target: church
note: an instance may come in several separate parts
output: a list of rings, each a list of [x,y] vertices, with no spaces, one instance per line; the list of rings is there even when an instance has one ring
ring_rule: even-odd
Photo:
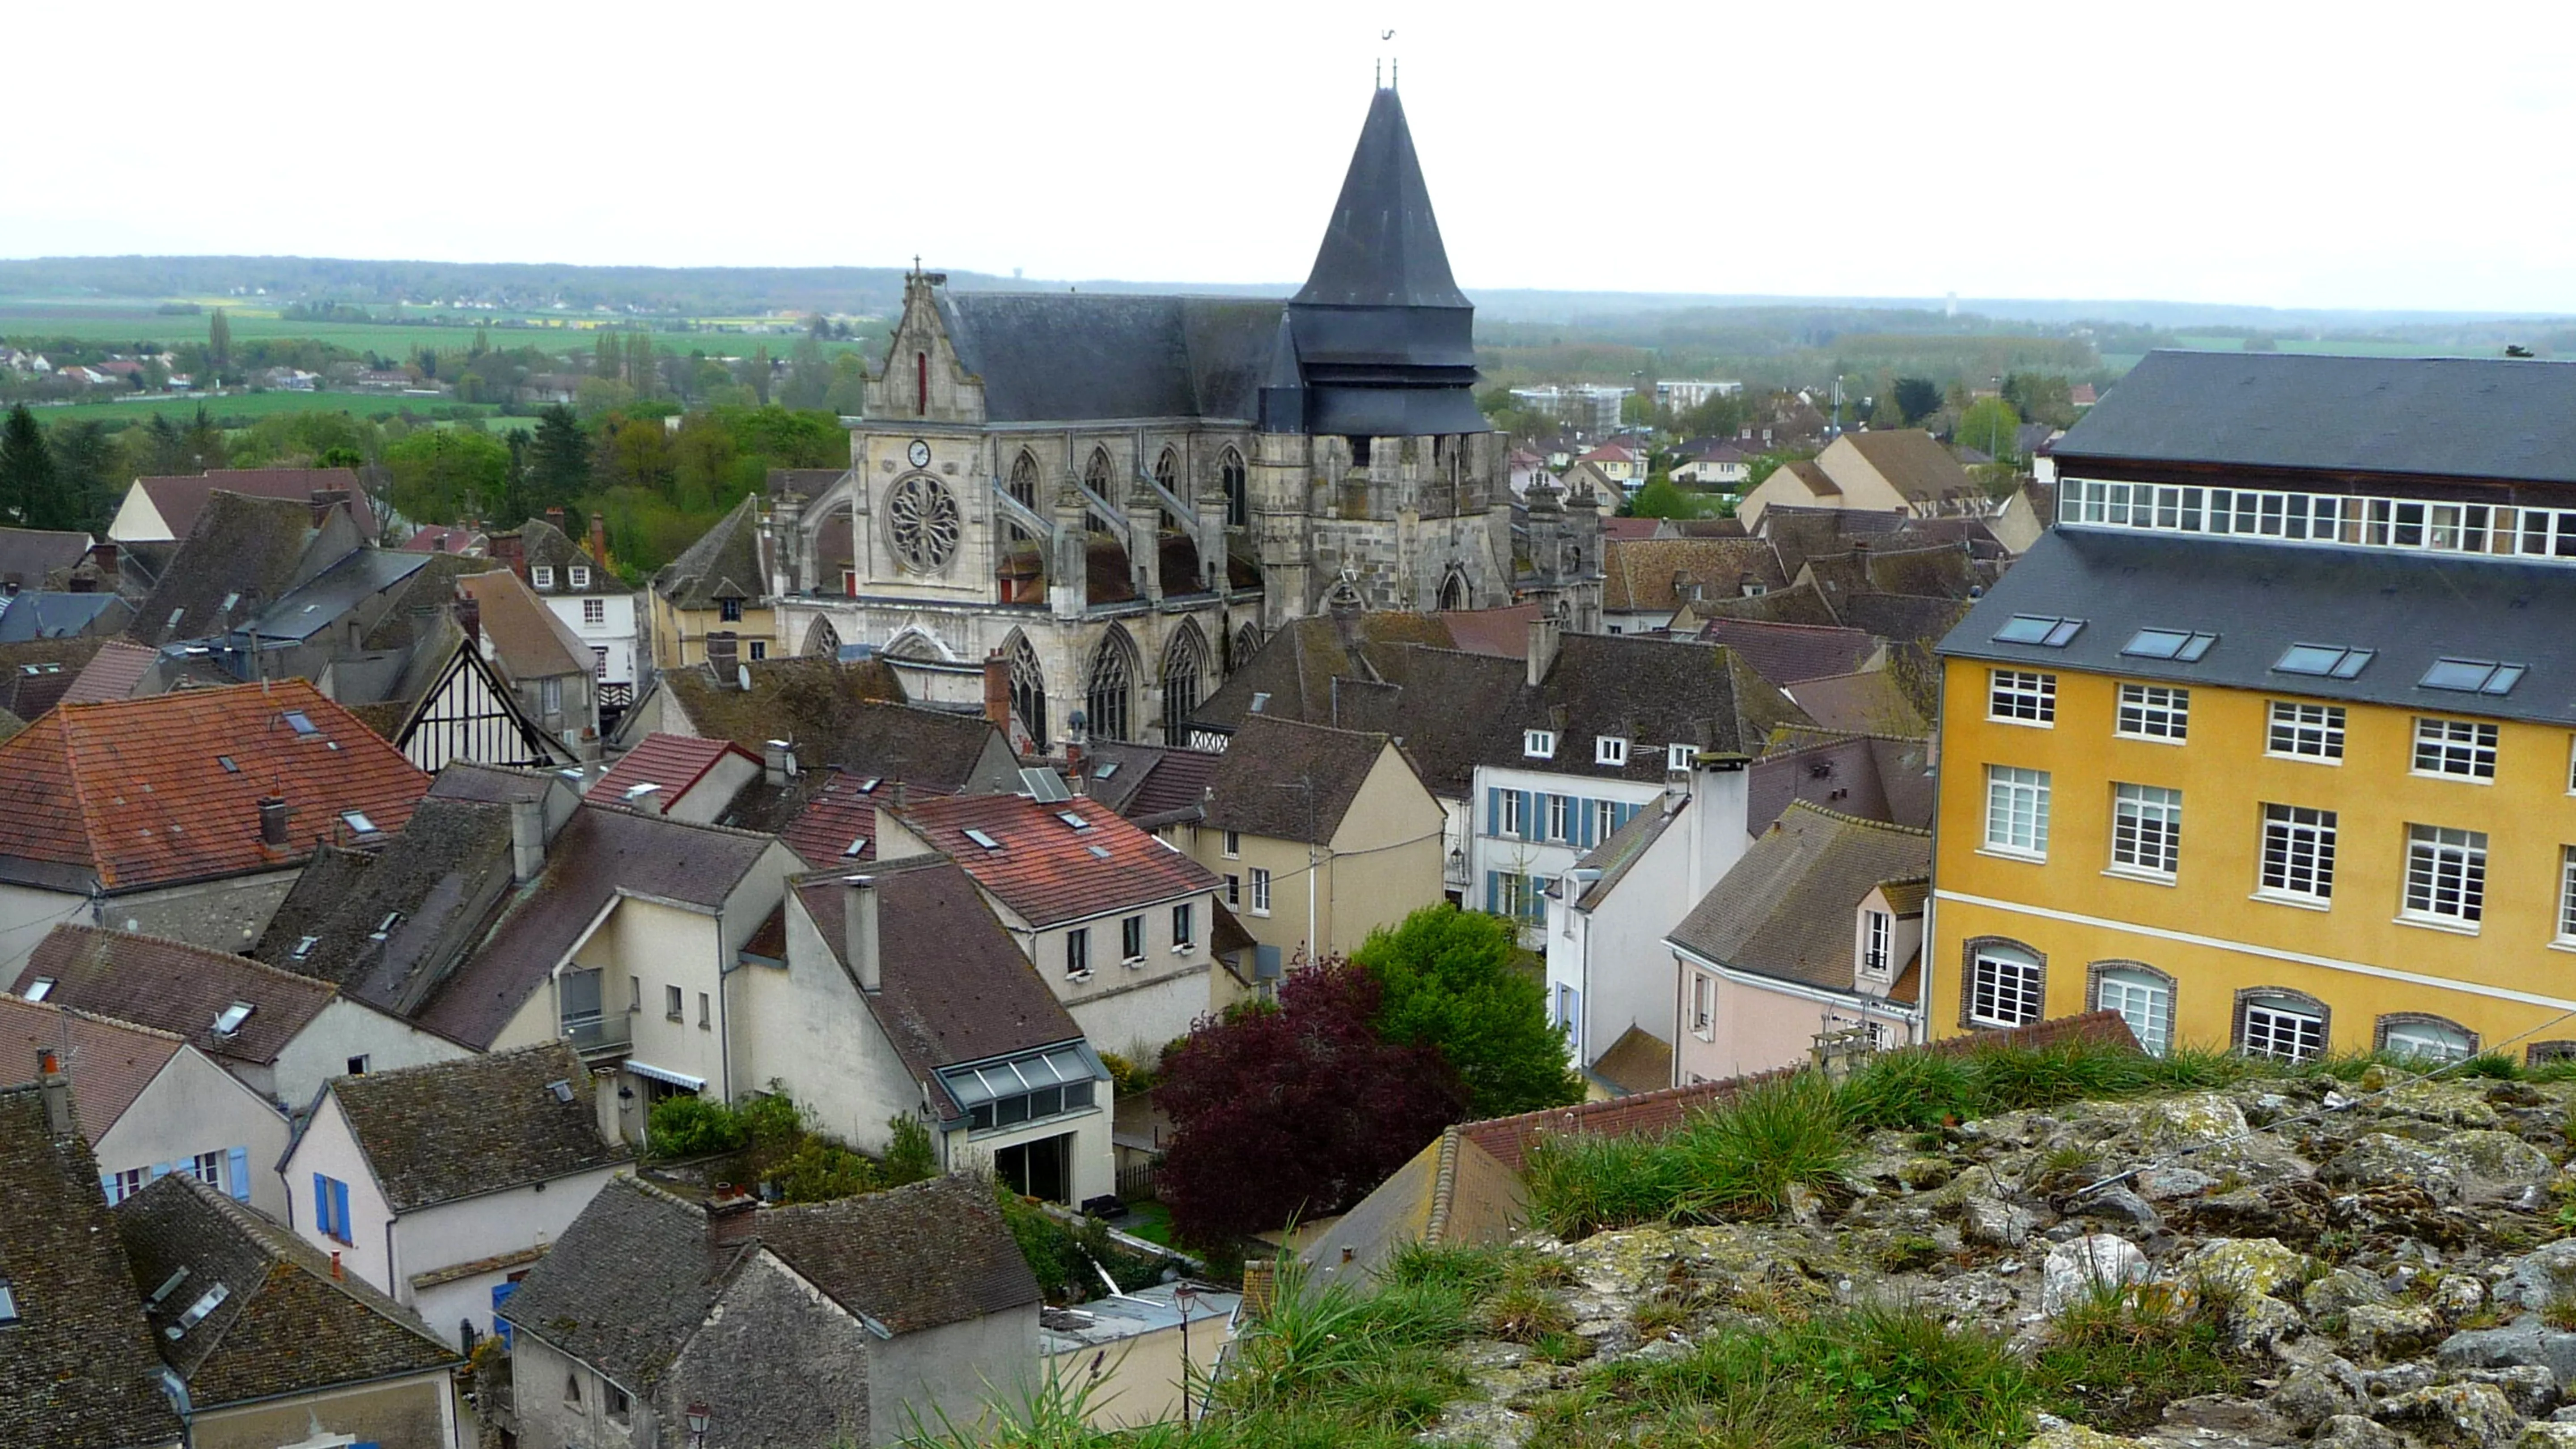
[[[984,659],[1007,660],[1016,746],[1041,751],[1070,736],[1180,744],[1197,705],[1279,626],[1331,607],[1416,611],[1495,608],[1536,597],[1579,627],[1599,614],[1599,499],[1537,499],[1517,549],[1503,449],[1474,402],[1473,306],[1455,285],[1397,92],[1377,89],[1308,281],[1291,299],[975,291],[917,269],[852,436],[850,470],[808,495],[791,485],[769,500],[764,542],[780,646],[820,655],[868,645],[895,663],[915,698],[965,705],[981,699]]]

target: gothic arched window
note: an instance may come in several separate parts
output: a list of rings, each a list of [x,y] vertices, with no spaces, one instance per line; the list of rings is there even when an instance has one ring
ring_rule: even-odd
[[[1177,451],[1167,445],[1158,456],[1153,469],[1154,479],[1167,491],[1178,494],[1180,489],[1180,465]]]
[[[1106,448],[1095,447],[1085,467],[1083,479],[1084,485],[1093,495],[1105,501],[1110,498],[1112,471],[1111,461]],[[1104,533],[1109,531],[1106,524],[1097,513],[1086,514],[1086,531]]]
[[[1161,679],[1163,698],[1163,744],[1177,747],[1187,743],[1187,724],[1200,702],[1205,674],[1207,650],[1202,636],[1194,624],[1186,624],[1169,642],[1162,662]]]
[[[1043,749],[1048,739],[1047,700],[1043,671],[1034,649],[1025,636],[1015,634],[1009,658],[1009,685],[1012,711],[1027,731],[1033,748]]]
[[[1094,738],[1125,742],[1131,738],[1132,699],[1135,673],[1131,646],[1124,631],[1113,627],[1095,652],[1085,693],[1088,732]]]
[[[804,651],[806,655],[825,658],[836,658],[841,646],[841,641],[837,631],[828,617],[818,616],[808,631]]]
[[[1443,611],[1465,610],[1470,606],[1467,585],[1463,573],[1453,569],[1444,581],[1439,595],[1438,608]]]
[[[1031,453],[1023,449],[1013,461],[1007,485],[1009,496],[1033,512],[1037,511],[1040,474],[1039,465]],[[1015,521],[1010,527],[1009,538],[1014,542],[1024,540],[1031,535]]]
[[[1229,665],[1230,670],[1239,670],[1247,666],[1260,648],[1260,637],[1255,626],[1246,623],[1233,637],[1234,642],[1233,655]]]
[[[1237,528],[1248,526],[1248,497],[1246,468],[1242,456],[1231,446],[1221,454],[1219,465],[1220,479],[1226,500],[1226,526]]]

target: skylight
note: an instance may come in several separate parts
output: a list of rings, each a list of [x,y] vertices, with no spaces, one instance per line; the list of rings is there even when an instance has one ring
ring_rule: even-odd
[[[318,936],[308,935],[301,937],[291,952],[293,959],[300,960],[307,959],[320,940]]]
[[[319,735],[319,730],[306,713],[300,710],[292,710],[284,713],[282,719],[297,736],[308,737]]]
[[[2521,664],[2448,658],[2439,658],[2427,671],[2418,684],[2425,688],[2500,696],[2508,695],[2527,671],[2527,667]]]
[[[147,1308],[156,1308],[180,1287],[189,1276],[192,1269],[183,1265],[177,1269],[154,1290],[147,1299]]]
[[[1092,829],[1090,821],[1074,811],[1057,812],[1057,818],[1077,831]]]
[[[856,858],[862,854],[867,844],[867,837],[861,836],[853,839],[841,854],[847,858]]]
[[[246,1002],[235,1001],[214,1020],[214,1032],[220,1036],[229,1036],[235,1033],[255,1010],[255,1005]]]
[[[1097,845],[1092,845],[1087,847],[1088,852],[1096,858],[1105,862],[1111,858],[1111,853],[1107,848]]]
[[[15,1300],[14,1289],[9,1280],[0,1277],[0,1325],[10,1324],[18,1321],[20,1316]]]
[[[564,1079],[556,1079],[545,1084],[545,1088],[559,1104],[569,1104],[575,1100],[575,1094],[571,1083]]]
[[[218,755],[218,764],[226,773],[240,774],[240,769],[236,761],[230,755]]]
[[[166,1331],[168,1336],[175,1340],[203,1319],[228,1298],[228,1289],[222,1283],[216,1283],[181,1315],[176,1325]]]
[[[2125,656],[2175,660],[2187,663],[2198,662],[2215,642],[2217,636],[2213,633],[2147,628],[2136,632],[2120,651]]]
[[[969,841],[988,851],[1001,849],[1000,841],[980,829],[968,828],[963,832]]]
[[[2272,667],[2277,672],[2321,676],[2347,680],[2357,677],[2375,656],[2374,650],[2307,644],[2292,644]]]
[[[1265,691],[1258,691],[1253,694],[1249,707],[1249,712],[1256,713],[1262,713],[1271,697],[1270,693]]]
[[[2072,618],[2016,614],[2010,617],[2004,626],[1992,636],[1995,642],[2035,645],[2052,648],[2063,648],[2085,627],[2086,620]]]
[[[24,994],[24,999],[32,1003],[44,1001],[57,983],[55,978],[38,977],[28,988]]]
[[[352,809],[341,812],[340,819],[353,831],[361,835],[377,833],[378,827],[363,811]]]
[[[857,786],[860,793],[873,793],[881,783],[882,777],[868,777]]]
[[[403,917],[400,911],[386,913],[374,931],[370,933],[370,939],[378,941],[386,940]]]
[[[1120,762],[1113,760],[1099,763],[1092,772],[1095,779],[1106,780],[1115,775],[1120,767]]]

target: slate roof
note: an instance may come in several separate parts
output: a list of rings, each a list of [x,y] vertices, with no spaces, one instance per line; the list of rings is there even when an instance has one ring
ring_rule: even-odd
[[[401,833],[377,851],[361,852],[327,847],[318,852],[269,923],[253,954],[273,967],[319,984],[335,984],[352,998],[388,1012],[408,1014],[482,936],[513,888],[512,827],[508,805],[433,795],[423,801]]]
[[[587,543],[576,539],[544,517],[530,517],[519,527],[519,562],[514,571],[541,597],[578,597],[632,593],[592,552]],[[554,569],[552,586],[539,590],[522,570],[540,566]],[[591,571],[588,587],[573,587],[569,570],[576,565]]]
[[[251,960],[158,937],[76,924],[61,924],[40,941],[9,989],[21,998],[39,977],[55,980],[46,1001],[172,1034],[214,1058],[256,1065],[270,1064],[333,998],[330,985]],[[215,1019],[239,1002],[255,1007],[230,1037],[214,1032]]]
[[[589,678],[596,664],[589,646],[512,571],[498,570],[456,580],[459,591],[477,601],[486,653],[513,682],[569,675]]]
[[[1937,546],[1900,549],[1869,548],[1832,556],[1810,556],[1805,565],[1806,576],[1814,580],[1829,603],[1838,606],[1846,598],[1873,593],[1963,599],[1982,581],[1970,554],[1960,547]]]
[[[1267,695],[1263,710],[1316,723],[1340,725],[1333,709],[1336,679],[1383,679],[1382,667],[1405,642],[1459,648],[1450,631],[1449,615],[1387,611],[1362,613],[1347,622],[1352,638],[1341,637],[1345,622],[1329,616],[1307,617],[1282,626],[1203,703],[1192,719],[1230,728],[1250,713],[1254,696]]]
[[[137,642],[150,646],[214,635],[247,622],[259,603],[276,600],[292,587],[312,534],[309,505],[299,499],[262,498],[221,491],[204,500],[202,511],[192,511],[193,526],[178,535],[184,541],[137,612],[128,632]]]
[[[0,705],[24,721],[33,721],[54,707],[76,682],[80,672],[102,652],[106,641],[95,638],[32,640],[13,644],[0,644]]]
[[[1747,771],[1747,828],[1758,834],[1781,815],[1793,799],[1804,799],[1842,814],[1920,829],[1932,828],[1934,786],[1927,740],[1792,727],[1775,732],[1772,746]]]
[[[955,792],[971,783],[995,730],[983,716],[903,705],[901,688],[882,661],[844,663],[800,656],[747,665],[752,686],[747,693],[701,669],[665,672],[659,686],[670,691],[694,730],[707,738],[730,739],[758,758],[771,738],[791,740],[802,769],[837,764],[855,771],[902,780],[915,787]]]
[[[0,584],[15,584],[30,591],[59,586],[85,558],[93,543],[91,535],[81,532],[39,530],[12,527],[0,529]]]
[[[590,1073],[567,1042],[554,1041],[455,1061],[332,1078],[325,1093],[336,1100],[392,1209],[397,1215],[453,1200],[613,1166],[630,1160],[629,1150],[604,1144],[597,1126]],[[549,1083],[569,1082],[572,1100],[559,1102]]]
[[[71,1008],[59,1002],[31,1003],[14,994],[0,997],[0,1051],[10,1061],[33,1064],[39,1049],[60,1049],[62,1069],[73,1085],[75,1117],[82,1132],[95,1141],[109,1132],[153,1080],[186,1045],[177,1035]]]
[[[1838,815],[1803,801],[1793,803],[1674,929],[1667,940],[1703,959],[1745,971],[1848,994],[1855,990],[1855,914],[1861,901],[1879,882],[1925,876],[1931,861],[1931,833]]]
[[[421,1319],[351,1273],[334,1279],[328,1258],[297,1235],[185,1173],[164,1176],[113,1210],[130,1264],[137,1296],[148,1295],[182,1270],[187,1275],[158,1308],[146,1309],[163,1360],[187,1382],[191,1401],[199,1410],[455,1368],[464,1360],[433,1336]],[[228,1291],[224,1301],[173,1339],[181,1316],[218,1283]]]
[[[845,1308],[872,1319],[899,1335],[1039,1305],[1041,1291],[987,1187],[975,1177],[944,1176],[884,1191],[835,1200],[759,1211],[754,1229],[762,1245]]]
[[[1846,433],[1840,441],[1846,442],[1904,497],[1917,503],[1952,500],[1976,492],[1975,485],[1955,458],[1928,432],[1916,428]]]
[[[747,1251],[710,1252],[707,1217],[700,1207],[623,1174],[606,1183],[498,1311],[503,1318],[638,1393],[647,1393],[711,1310]]]
[[[354,503],[364,501],[365,494],[354,471],[344,468],[212,470],[201,475],[169,475],[138,477],[132,486],[143,488],[175,539],[187,539],[215,493],[221,491],[243,497],[297,504],[297,512],[309,516],[311,496],[317,491],[346,490]],[[372,531],[372,510],[360,508],[354,510],[362,526]]]
[[[766,595],[767,575],[762,565],[756,496],[746,495],[742,502],[654,576],[651,586],[676,608],[694,610],[714,608],[722,598],[757,599]]]
[[[449,764],[435,777],[429,794],[434,798],[504,804],[519,801],[542,801],[563,782],[561,776],[547,771],[461,760]]]
[[[1034,926],[1039,928],[1215,889],[1216,875],[1113,812],[1077,801],[1046,805],[1022,796],[986,795],[914,799],[896,817],[932,848],[955,859],[977,883]],[[975,828],[1000,844],[986,851],[964,833]],[[1078,829],[1059,818],[1061,812],[1079,815],[1087,824]]]
[[[2062,471],[2081,473],[2098,461],[2193,464],[2344,473],[2387,473],[2550,483],[2576,483],[2576,364],[2520,359],[2411,358],[2158,351],[2150,353],[2053,445]]]
[[[1705,599],[1740,596],[1744,582],[1758,583],[1767,590],[1786,587],[1788,582],[1770,545],[1753,539],[1652,538],[1643,540],[1610,540],[1604,543],[1603,608],[1608,611],[1670,611],[1689,601],[1679,582],[1684,578],[1703,587]]]
[[[245,638],[254,633],[261,641],[300,642],[334,626],[371,599],[396,590],[430,564],[427,555],[359,547],[352,550],[272,600],[236,632]]]
[[[1566,635],[1543,685],[1516,702],[1484,763],[1531,768],[1521,755],[1521,732],[1530,729],[1555,729],[1561,738],[1556,759],[1544,767],[1556,772],[1661,783],[1666,775],[1665,744],[1693,744],[1705,751],[1754,755],[1775,725],[1807,722],[1805,713],[1731,651],[1720,647],[1616,636]],[[1632,741],[1624,767],[1593,764],[1595,737],[1616,736]]]
[[[1455,285],[1397,90],[1377,89],[1310,275],[1293,301],[1310,306],[1465,309],[1471,304]]]
[[[865,1000],[913,1080],[926,1084],[943,1121],[966,1116],[937,1076],[939,1069],[1023,1053],[1080,1039],[1084,1035],[1000,922],[965,872],[931,856],[867,871],[878,883],[882,990]],[[799,880],[793,889],[835,962],[847,971],[845,871]]]
[[[743,758],[758,767],[763,756],[734,742],[655,732],[648,735],[592,786],[592,793],[605,802],[623,802],[627,790],[645,784],[658,785],[661,809],[683,796],[727,755]]]
[[[1837,627],[1724,618],[1707,622],[1699,636],[1701,642],[1724,645],[1734,650],[1767,681],[1783,689],[1806,679],[1855,672],[1877,652],[1878,640],[1864,630]]]
[[[1819,589],[1805,582],[1754,597],[1714,598],[1689,606],[1689,612],[1703,621],[1720,618],[1838,627],[1843,623],[1833,606],[1829,605]]]
[[[303,858],[318,841],[350,833],[341,813],[358,810],[380,830],[400,830],[430,779],[350,713],[299,678],[57,709],[0,747],[0,876],[59,889],[93,880],[108,890],[134,889],[288,866]],[[282,850],[262,845],[258,801],[273,793],[289,802],[289,843]],[[309,735],[292,728],[293,717],[310,722]]]
[[[0,1088],[0,1274],[6,1274],[19,1315],[0,1354],[0,1442],[62,1449],[178,1449],[184,1428],[160,1386],[162,1369],[123,1248],[101,1190],[98,1165],[82,1136],[54,1137],[39,1086]]]
[[[1249,716],[1216,760],[1204,820],[1210,828],[1317,845],[1329,844],[1390,740],[1387,735],[1334,729],[1266,715]]]
[[[845,468],[770,468],[766,476],[766,490],[773,499],[791,493],[808,502],[826,491],[850,472]]]
[[[1202,750],[1095,740],[1085,747],[1084,793],[1150,832],[1168,825],[1201,818],[1208,788],[1223,756]]]
[[[2564,624],[2576,611],[2576,570],[2556,565],[2326,547],[2290,547],[2212,538],[2181,539],[2063,526],[2044,535],[1940,644],[1944,655],[2403,708],[2426,712],[2562,723],[2576,722],[2576,638]],[[2423,688],[2418,681],[2444,657],[2522,664],[2529,672],[2502,696]],[[2354,679],[2279,672],[2273,667],[2294,642],[2377,651]],[[2081,616],[2086,625],[2063,649],[2025,648],[1991,638],[2015,612]],[[2137,629],[2212,631],[2218,641],[2194,664],[2121,654]]]
[[[1918,596],[1901,594],[1866,592],[1846,596],[1837,604],[1837,612],[1846,624],[1897,644],[1936,641],[1948,633],[1969,609],[1969,601],[1959,598]]]
[[[720,827],[696,825],[597,804],[579,807],[549,844],[546,867],[534,882],[517,890],[504,915],[472,955],[413,1011],[420,1024],[470,1046],[485,1048],[548,977],[607,904],[621,891],[717,910],[773,839]]]
[[[132,614],[131,605],[114,593],[28,591],[0,599],[0,644],[107,633]]]
[[[1027,293],[962,291],[941,287],[933,294],[940,318],[964,370],[983,380],[987,418],[993,422],[1185,417],[1249,421],[1257,415],[1256,393],[1283,310],[1276,300],[1096,293]]]
[[[121,640],[104,641],[63,694],[60,702],[78,704],[130,698],[158,657],[153,650]]]
[[[1654,808],[1637,810],[1627,821],[1578,860],[1575,868],[1600,871],[1599,877],[1587,885],[1573,903],[1577,909],[1592,909],[1614,890],[1630,870],[1674,824],[1688,805],[1687,799],[1672,809]]]

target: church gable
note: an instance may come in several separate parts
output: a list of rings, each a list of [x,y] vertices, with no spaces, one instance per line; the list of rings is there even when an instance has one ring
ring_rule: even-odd
[[[952,320],[937,300],[944,290],[945,274],[914,272],[906,277],[904,308],[891,337],[885,366],[870,378],[866,391],[865,413],[871,420],[966,424],[980,424],[986,420],[985,388],[977,367],[961,353]]]

